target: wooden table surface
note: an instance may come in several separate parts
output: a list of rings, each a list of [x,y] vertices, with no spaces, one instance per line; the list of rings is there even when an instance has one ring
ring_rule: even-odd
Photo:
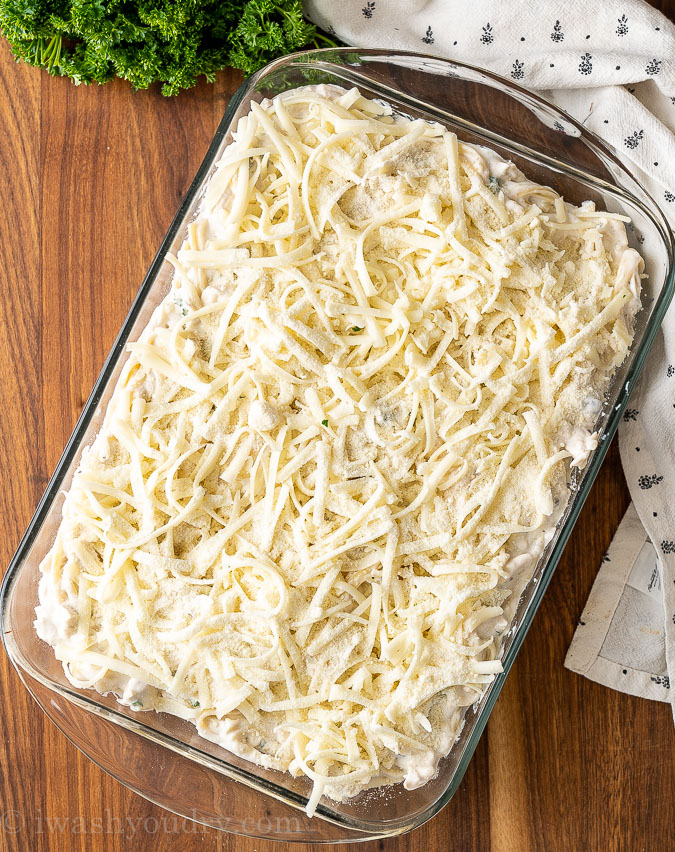
[[[201,160],[229,98],[241,80],[236,73],[220,73],[215,86],[203,85],[174,99],[163,98],[157,91],[134,93],[119,80],[103,87],[80,87],[13,62],[5,42],[0,43],[0,401],[0,564],[7,564],[35,508],[143,276]],[[562,662],[599,564],[629,500],[615,443],[599,476],[459,791],[440,815],[415,832],[398,839],[368,843],[363,851],[430,850],[500,852],[675,849],[675,741],[670,707],[623,695],[568,672]],[[0,850],[82,850],[88,852],[120,850],[226,850],[272,852],[273,844],[197,827],[194,833],[156,830],[163,811],[123,787],[82,756],[45,717],[26,692],[4,653],[0,653],[1,718],[0,773]],[[108,814],[133,819],[135,833],[96,828]]]

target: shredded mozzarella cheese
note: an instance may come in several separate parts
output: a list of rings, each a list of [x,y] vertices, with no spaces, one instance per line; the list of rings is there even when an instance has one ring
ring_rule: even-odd
[[[193,722],[201,734],[261,765],[308,777],[314,786],[307,810],[312,813],[323,794],[338,800],[368,787],[404,781],[408,788],[427,782],[461,730],[463,707],[477,698],[502,667],[498,658],[511,572],[537,559],[567,498],[570,462],[581,467],[593,446],[592,428],[611,372],[626,356],[638,303],[641,264],[615,215],[566,203],[553,190],[534,184],[493,152],[465,144],[441,126],[400,116],[353,90],[309,86],[251,106],[211,178],[200,210],[175,258],[173,287],[130,354],[96,441],[84,456],[65,500],[61,529],[43,568],[36,628],[54,648],[73,683],[115,693],[132,708],[167,710]]]

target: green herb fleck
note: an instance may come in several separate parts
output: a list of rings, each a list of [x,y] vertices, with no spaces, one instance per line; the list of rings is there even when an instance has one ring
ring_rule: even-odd
[[[359,327],[355,326],[351,328],[352,333],[353,332],[359,332],[363,330],[365,328],[363,327]]]
[[[143,702],[139,699],[135,699],[135,700],[131,702],[131,707],[136,708],[144,707],[143,706]]]
[[[193,708],[197,708],[200,707],[200,702],[198,701],[190,701],[191,705]]]
[[[328,425],[328,421],[329,420],[325,419],[321,421],[321,424],[325,427],[329,426]]]
[[[177,295],[173,295],[173,301],[174,303],[180,311],[180,312],[183,317],[187,316],[188,312],[187,306],[185,304],[182,298]]]
[[[487,185],[491,192],[496,195],[498,194],[501,188],[501,182],[499,178],[495,176],[490,176],[488,180]]]

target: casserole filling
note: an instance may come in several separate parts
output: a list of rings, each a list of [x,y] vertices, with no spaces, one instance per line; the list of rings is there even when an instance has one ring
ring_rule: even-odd
[[[316,85],[252,105],[212,174],[182,249],[170,260],[175,268],[171,290],[130,352],[98,435],[85,453],[64,501],[62,526],[42,569],[35,626],[76,686],[112,693],[135,710],[160,710],[192,721],[201,735],[262,766],[307,776],[313,783],[309,814],[323,795],[339,801],[366,788],[402,782],[409,790],[430,780],[460,732],[464,712],[500,670],[500,637],[568,501],[571,467],[583,467],[598,438],[593,432],[610,376],[627,355],[639,302],[641,258],[627,243],[623,216],[568,203],[551,189],[534,183],[493,151],[463,143],[440,125],[407,118],[353,90]]]

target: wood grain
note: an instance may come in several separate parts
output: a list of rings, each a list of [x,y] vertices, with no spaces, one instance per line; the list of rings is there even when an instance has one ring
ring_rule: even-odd
[[[7,564],[32,514],[147,267],[205,151],[230,96],[240,81],[235,73],[220,74],[214,86],[201,85],[175,99],[163,99],[157,91],[133,94],[123,82],[81,89],[14,63],[4,41],[0,43],[0,175],[3,197],[0,206],[0,472],[0,562]],[[529,852],[533,850],[667,850],[675,847],[675,748],[670,707],[620,694],[569,673],[563,666],[564,656],[599,563],[629,500],[616,450],[613,445],[459,791],[440,815],[409,836],[366,844],[367,852],[448,849],[457,852]],[[178,829],[162,819],[166,812],[127,790],[83,757],[43,715],[21,684],[5,655],[0,654],[2,737],[0,743],[0,850],[80,852],[231,850],[272,852],[272,843],[236,837],[195,825]],[[658,4],[666,12],[673,10],[666,0]]]

